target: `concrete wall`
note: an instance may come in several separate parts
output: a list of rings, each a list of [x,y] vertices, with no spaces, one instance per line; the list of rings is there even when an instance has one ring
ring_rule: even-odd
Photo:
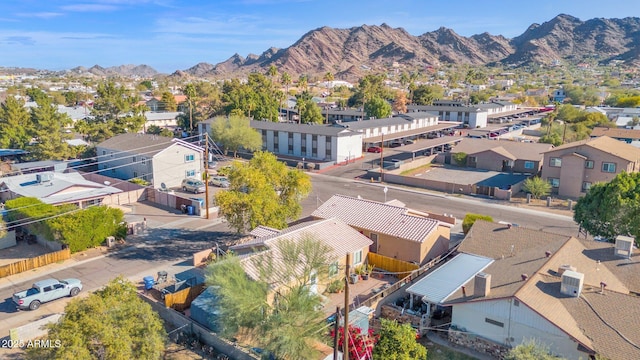
[[[9,329],[9,336],[11,340],[19,344],[25,342],[39,338],[44,337],[48,332],[45,325],[52,323],[56,323],[61,318],[62,314],[53,314],[31,322],[25,325],[15,328]]]
[[[11,247],[17,245],[15,233],[15,231],[11,230],[13,231],[8,231],[4,237],[0,238],[0,249],[3,249]]]
[[[160,317],[165,321],[177,328],[183,328],[182,332],[190,332],[205,344],[213,347],[219,352],[227,355],[230,359],[239,360],[254,360],[258,358],[244,351],[233,344],[221,338],[207,329],[178,312],[154,301],[144,296],[140,295],[141,299],[150,304],[153,310],[159,313]]]

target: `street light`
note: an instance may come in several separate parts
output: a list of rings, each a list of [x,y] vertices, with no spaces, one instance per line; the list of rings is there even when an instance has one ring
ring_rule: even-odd
[[[306,169],[305,168],[305,159],[306,158],[302,157],[302,166],[303,164],[302,170]]]
[[[387,201],[387,197],[388,187],[385,186],[383,189],[384,195],[384,200],[386,204]]]

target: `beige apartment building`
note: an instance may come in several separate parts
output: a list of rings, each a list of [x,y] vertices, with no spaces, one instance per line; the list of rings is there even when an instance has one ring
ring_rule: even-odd
[[[609,182],[618,174],[623,171],[630,172],[640,172],[640,149],[618,140],[606,136],[602,136],[559,146],[544,153],[544,163],[542,169],[542,178],[550,182],[552,186],[552,194],[562,197],[571,198],[577,198],[584,195],[593,184],[600,182]]]

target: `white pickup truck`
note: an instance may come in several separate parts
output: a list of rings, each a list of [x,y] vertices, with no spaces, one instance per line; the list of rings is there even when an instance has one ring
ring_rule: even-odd
[[[68,296],[76,296],[82,289],[81,281],[77,279],[66,279],[62,280],[52,279],[46,279],[34,283],[31,289],[13,294],[13,301],[19,310],[35,310],[39,308],[42,303],[51,301]]]

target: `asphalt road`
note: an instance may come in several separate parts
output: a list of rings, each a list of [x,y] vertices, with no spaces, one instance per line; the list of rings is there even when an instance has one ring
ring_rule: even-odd
[[[571,217],[542,211],[531,210],[503,204],[495,200],[475,198],[457,195],[451,195],[407,189],[391,185],[386,185],[388,189],[386,200],[398,199],[404,203],[410,208],[444,214],[451,214],[460,220],[468,213],[476,213],[493,216],[494,221],[504,221],[530,228],[555,233],[577,236],[578,226]],[[340,194],[352,196],[361,196],[366,199],[378,201],[385,201],[384,184],[370,183],[353,179],[332,177],[324,175],[312,174],[313,190],[309,197],[303,201],[303,217],[311,214],[316,207],[326,201],[334,194]]]
[[[81,280],[84,286],[80,296],[85,296],[88,292],[98,289],[116,276],[121,275],[134,281],[142,281],[142,277],[149,275],[156,275],[157,271],[163,270],[168,271],[170,275],[191,268],[192,263],[191,256],[195,252],[210,248],[215,240],[227,240],[236,236],[227,232],[226,224],[219,224],[208,228],[192,231],[185,229],[151,229],[142,237],[138,238],[135,246],[116,253],[52,273],[4,288],[0,290],[0,339],[8,335],[11,328],[22,325],[50,314],[63,312],[65,306],[69,299],[62,299],[43,304],[37,311],[17,311],[11,299],[13,293],[29,288],[33,282],[52,277],[60,279],[69,278],[77,278]],[[0,358],[3,352],[0,348]]]

